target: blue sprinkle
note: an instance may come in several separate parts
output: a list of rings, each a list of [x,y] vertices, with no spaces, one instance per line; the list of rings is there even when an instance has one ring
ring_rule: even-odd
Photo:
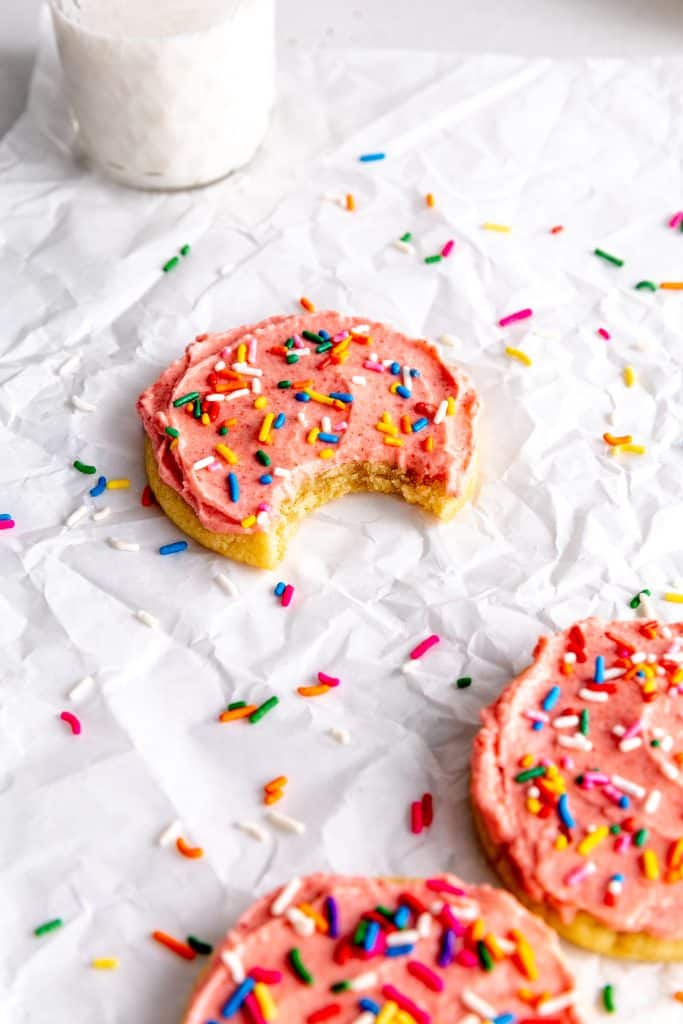
[[[415,421],[414,421],[411,428],[413,433],[416,433],[426,428],[429,424],[429,420],[425,417],[422,417]]]
[[[410,909],[407,905],[403,904],[398,907],[393,918],[393,922],[398,929],[404,929],[408,922],[410,917]]]
[[[503,1013],[496,1016],[493,1021],[493,1024],[516,1024],[517,1016],[513,1013]]]
[[[374,947],[380,932],[380,925],[375,921],[370,921],[368,923],[362,945],[365,951],[371,951]]]
[[[97,483],[89,492],[91,497],[97,497],[101,495],[105,490],[107,485],[107,481],[104,476],[100,476]],[[0,516],[0,518],[5,518],[4,516]]]
[[[339,392],[331,392],[329,396],[330,397],[346,404],[349,404],[353,402],[353,395],[349,393]]]
[[[613,881],[621,882],[623,883],[625,879],[625,876],[621,873],[616,873],[611,876],[610,880]]]
[[[325,341],[329,340],[331,336],[327,331],[321,329],[317,332],[319,337],[323,339]]]
[[[622,809],[628,809],[630,805],[630,798],[626,795],[621,795],[618,806]]]
[[[6,513],[2,513],[4,514],[0,514],[0,521],[8,521],[12,519],[12,514]],[[100,478],[103,479],[105,478]]]
[[[368,1011],[378,1016],[381,1006],[369,998],[364,997],[359,1000],[358,1005],[361,1010]]]
[[[548,692],[542,702],[542,709],[547,712],[551,711],[556,705],[561,695],[561,690],[559,686],[553,686]]]
[[[188,545],[188,541],[178,541],[164,545],[159,548],[159,554],[163,556],[181,552],[187,549]]]
[[[228,489],[230,492],[230,501],[240,501],[240,483],[235,473],[228,473]]]
[[[284,413],[280,412],[275,419],[272,426],[276,429],[279,429],[285,424],[286,418]]]
[[[385,159],[386,154],[382,152],[378,152],[374,153],[361,154],[358,158],[360,162],[372,162],[379,161]]]
[[[391,363],[389,368],[391,373],[394,375],[398,375],[401,370],[401,365],[395,361]]]
[[[641,670],[636,673],[637,678],[645,679],[646,675],[644,671]]]
[[[328,920],[329,927],[328,934],[330,938],[338,938],[340,933],[338,907],[336,900],[332,896],[328,896],[325,901],[324,905]]]
[[[303,392],[297,392],[295,395],[295,399],[300,402],[310,402],[310,397],[307,393]]]
[[[273,478],[271,474],[264,474],[259,478],[259,482],[263,485],[268,485],[273,482]]]
[[[247,996],[251,993],[255,986],[255,982],[253,978],[247,977],[237,988],[223,1006],[221,1012],[224,1018],[228,1018],[233,1016],[241,1007],[245,1001]]]
[[[539,720],[535,720],[532,725],[532,730],[535,731],[541,731],[543,728],[543,722]]]
[[[594,682],[599,683],[604,683],[604,658],[602,655],[598,655],[595,660],[595,667]]]
[[[413,952],[415,947],[414,944],[404,944],[406,945],[388,946],[385,951],[385,956],[390,957],[397,957],[407,955]]]
[[[414,378],[420,377],[420,372],[418,369],[412,368],[410,370],[410,376]]]
[[[286,585],[283,581],[279,581],[276,585],[274,589],[274,594],[278,597],[282,595],[286,587]]]
[[[558,814],[563,824],[569,829],[573,828],[576,824],[569,808],[568,795],[565,793],[560,796],[558,803]]]
[[[405,399],[410,398],[412,393],[403,385],[399,385],[396,389],[396,393]]]
[[[326,443],[333,444],[337,444],[339,441],[339,435],[324,432],[320,432],[317,439]]]
[[[438,957],[438,965],[445,968],[451,963],[454,957],[456,940],[455,930],[448,928],[443,931],[440,949]]]

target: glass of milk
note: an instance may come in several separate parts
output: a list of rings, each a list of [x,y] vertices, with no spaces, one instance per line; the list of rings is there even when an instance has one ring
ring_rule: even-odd
[[[185,189],[213,182],[248,162],[264,137],[274,94],[275,60],[275,0],[49,0],[65,77],[67,97],[77,127],[81,149],[111,177],[126,185],[148,189]]]

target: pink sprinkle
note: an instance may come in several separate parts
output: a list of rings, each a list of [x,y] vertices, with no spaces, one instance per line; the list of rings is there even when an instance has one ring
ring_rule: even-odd
[[[464,967],[472,968],[477,966],[479,961],[473,952],[468,949],[460,949],[455,957],[455,962]]]
[[[255,981],[259,981],[265,984],[278,984],[282,979],[282,972],[278,970],[265,969],[259,966],[255,966],[250,969],[249,974]]]
[[[345,340],[349,336],[349,332],[347,330],[342,330],[330,339],[335,343]]]
[[[318,679],[321,684],[333,687],[339,686],[340,682],[340,679],[319,671],[317,675],[318,675]]]
[[[225,360],[228,359],[232,352],[232,346],[227,346],[221,350],[220,354],[221,358]]]
[[[440,642],[440,636],[436,634],[432,634],[417,645],[413,649],[410,653],[410,659],[415,660],[421,658],[427,651]]]
[[[221,469],[221,463],[219,460],[215,460],[207,467],[210,472],[215,472]]]
[[[281,598],[281,605],[284,607],[288,607],[291,602],[294,592],[294,588],[291,584],[287,584]]]
[[[595,785],[606,785],[609,781],[609,777],[604,773],[596,771],[585,771],[583,775],[584,780]]]
[[[571,870],[565,878],[565,883],[570,886],[575,886],[587,878],[596,871],[596,866],[591,860],[584,865],[581,865]]]
[[[294,347],[300,349],[305,347],[305,343],[303,338],[299,334],[293,335]]]
[[[443,979],[430,968],[421,962],[412,960],[407,962],[407,969],[410,974],[422,982],[431,990],[437,992],[443,991],[444,985]]]
[[[617,805],[621,803],[623,796],[622,792],[618,790],[614,785],[609,784],[604,786],[602,791],[611,801]]]
[[[271,512],[271,505],[265,502],[261,502],[258,506],[258,512]]]
[[[533,721],[538,721],[546,724],[549,720],[549,715],[546,713],[541,711],[537,711],[533,709],[527,709],[524,713],[525,717],[526,717]]]
[[[533,315],[533,310],[530,308],[526,308],[501,318],[498,323],[500,327],[504,327],[510,324],[529,318]]]
[[[423,829],[423,811],[421,801],[413,801],[410,806],[411,830],[412,834],[420,834]]]
[[[615,843],[615,851],[619,854],[625,854],[630,847],[631,843],[631,835],[627,833],[622,833],[617,839]]]
[[[385,372],[385,367],[380,363],[369,360],[365,360],[363,364],[364,368],[371,370],[375,372],[381,373]]]
[[[444,245],[441,251],[441,256],[446,259],[450,254],[455,246],[455,242],[451,239]]]
[[[571,771],[575,770],[575,761],[570,755],[566,755],[561,758],[560,762],[561,766],[564,770]]]
[[[258,1001],[251,991],[246,997],[244,1005],[253,1024],[266,1024],[266,1022],[262,1012]]]
[[[252,338],[249,344],[248,353],[248,361],[252,364],[256,363],[257,355],[257,342],[256,338]]]
[[[679,227],[683,221],[683,211],[679,211],[673,215],[669,221],[669,227],[674,229]]]
[[[625,740],[637,735],[641,732],[642,727],[642,723],[640,720],[636,720],[629,726],[621,739]]]
[[[462,937],[466,931],[466,926],[454,914],[450,905],[444,903],[439,916],[440,921],[448,928],[454,931],[457,937]]]
[[[342,433],[348,429],[348,421],[343,421],[336,425],[335,426],[335,431],[338,433]]]
[[[462,897],[466,896],[466,891],[455,886],[443,879],[435,878],[426,879],[426,887],[432,891],[450,894],[456,896]]]
[[[610,340],[611,335],[606,329],[601,327],[597,330],[597,334],[605,340]]]
[[[15,528],[15,522],[12,518],[8,520],[0,520],[0,530],[7,530]]]
[[[431,1016],[412,1000],[406,996],[394,986],[390,984],[386,984],[382,986],[382,994],[385,999],[393,1001],[402,1009],[406,1011],[420,1024],[430,1024]]]
[[[82,730],[81,721],[71,712],[65,711],[60,714],[60,719],[70,726],[73,735],[79,735]]]

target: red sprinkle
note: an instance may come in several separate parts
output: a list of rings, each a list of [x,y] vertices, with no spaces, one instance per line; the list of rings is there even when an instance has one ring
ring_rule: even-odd
[[[422,795],[422,804],[421,802],[423,824],[425,828],[431,826],[433,819],[433,796],[428,792]]]
[[[553,234],[557,234],[561,233],[564,229],[563,225],[557,225],[552,228],[551,229],[550,233]]]
[[[440,637],[436,634],[432,634],[417,645],[410,653],[410,659],[415,660],[421,658],[427,651],[440,642]]]
[[[250,969],[249,974],[255,981],[270,985],[273,984],[278,984],[282,979],[282,972],[278,970],[271,970],[255,966]]]
[[[77,716],[68,711],[65,711],[60,714],[60,719],[70,726],[73,735],[78,735],[81,733],[82,729],[81,723]]]
[[[141,504],[145,507],[149,507],[157,504],[156,499],[149,485],[146,485],[143,490],[141,497]]]
[[[597,331],[598,335],[602,337],[605,340],[610,340],[611,335],[606,329],[601,327]]]
[[[446,259],[450,254],[455,246],[455,242],[451,239],[445,243],[441,251],[441,256]]]
[[[287,584],[282,594],[281,601],[281,605],[284,607],[288,607],[291,602],[294,592],[294,588],[291,584]]]
[[[423,829],[424,824],[423,819],[423,809],[421,801],[416,801],[411,803],[410,813],[411,815],[411,830],[413,834],[420,834]]]
[[[310,1024],[316,1024],[336,1016],[341,1012],[341,1005],[338,1003],[331,1003],[313,1012],[307,1016],[306,1021]]]
[[[319,671],[317,675],[318,675],[319,684],[335,687],[340,684],[340,679]]]
[[[443,991],[444,983],[441,977],[430,968],[418,961],[408,961],[407,966],[408,972],[422,982],[432,991],[439,992]]]
[[[156,941],[184,959],[189,960],[195,959],[197,954],[190,946],[159,930],[152,932],[152,938]]]

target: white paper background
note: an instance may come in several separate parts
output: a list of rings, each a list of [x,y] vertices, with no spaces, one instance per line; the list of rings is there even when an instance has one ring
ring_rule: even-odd
[[[681,440],[683,296],[633,292],[635,281],[683,278],[683,236],[665,228],[666,216],[682,205],[680,61],[551,61],[419,54],[291,51],[282,62],[279,103],[266,144],[251,168],[208,191],[168,196],[128,192],[74,166],[50,34],[46,34],[27,112],[0,147],[0,462],[2,510],[15,514],[17,530],[0,535],[0,1019],[17,1024],[157,1024],[178,1019],[196,970],[149,941],[152,928],[215,941],[253,897],[297,873],[314,870],[416,875],[450,868],[473,880],[490,877],[474,840],[467,801],[467,765],[479,711],[526,662],[538,634],[586,615],[625,616],[631,594],[647,584],[656,595],[683,583]],[[325,307],[377,317],[432,340],[449,331],[484,398],[481,490],[473,506],[440,528],[397,501],[361,495],[327,506],[306,523],[276,575],[231,565],[192,545],[181,557],[160,559],[156,549],[178,533],[157,511],[140,508],[142,434],[133,408],[137,395],[195,334],[293,310],[301,293]],[[683,986],[683,967],[623,965],[570,950],[588,1020],[595,1018],[598,985],[612,981],[623,1021],[681,1019],[670,993]],[[282,808],[308,824],[304,838],[277,834],[261,845],[233,828],[236,819],[262,820],[262,783],[283,772],[292,780]],[[86,504],[113,508],[108,522],[62,526],[94,482],[70,468],[77,456],[134,485]],[[230,699],[262,700],[275,692],[282,703],[259,727],[217,724],[216,715]],[[96,677],[94,694],[78,709],[84,733],[75,739],[58,719],[72,684],[88,673]],[[158,833],[176,817],[206,856],[194,863],[156,845]],[[599,437],[614,424],[649,446],[645,458],[610,460]],[[436,796],[436,824],[419,838],[407,830],[408,803],[428,787]],[[455,237],[455,254],[437,267],[403,255],[388,243],[412,229],[421,257]],[[342,676],[342,688],[315,702],[293,693],[320,668]],[[413,643],[434,630],[444,639],[410,677],[398,671]],[[528,304],[537,310],[532,325],[499,332],[498,317]],[[359,210],[352,216],[319,198],[327,190],[355,193]],[[280,576],[296,585],[295,603],[285,612],[271,594]],[[160,275],[160,265],[186,241],[193,253],[171,276]],[[523,346],[535,359],[529,370],[502,355],[503,341]],[[65,918],[65,928],[39,941],[31,929],[53,915]],[[120,971],[106,975],[87,966],[94,956],[119,956]],[[241,594],[230,600],[211,578],[216,569],[230,574]],[[590,255],[596,244],[625,258],[620,271]],[[380,148],[393,156],[382,164],[360,165],[355,155]],[[138,607],[157,615],[162,628],[151,632],[133,618]],[[137,555],[109,548],[111,535],[141,543]],[[352,743],[339,747],[326,732],[334,724],[350,729]],[[627,363],[637,367],[639,386],[627,392],[620,374]],[[481,231],[486,220],[513,224],[510,236]],[[73,411],[72,394],[97,405],[93,415]],[[464,673],[475,679],[467,692],[452,685]],[[427,190],[438,197],[435,211],[423,205]],[[599,325],[612,331],[608,344],[595,335]]]

